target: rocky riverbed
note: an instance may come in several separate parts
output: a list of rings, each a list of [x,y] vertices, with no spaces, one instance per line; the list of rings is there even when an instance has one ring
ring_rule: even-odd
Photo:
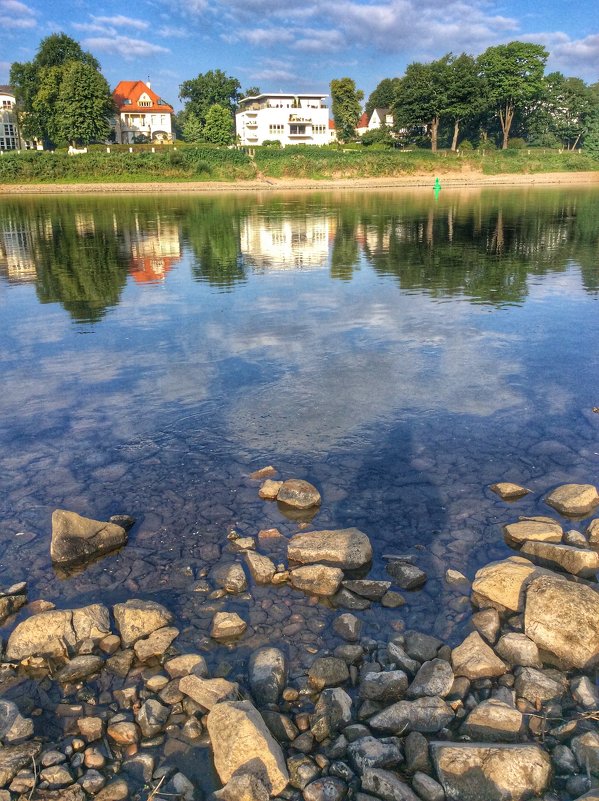
[[[502,532],[515,555],[483,566],[471,580],[448,565],[444,581],[461,606],[472,609],[470,630],[460,643],[451,645],[428,632],[405,629],[401,617],[406,594],[420,592],[428,575],[406,555],[385,553],[387,580],[368,578],[373,551],[369,536],[356,528],[319,530],[310,523],[321,502],[319,490],[302,480],[275,481],[274,467],[255,472],[261,497],[296,513],[300,531],[288,538],[272,527],[247,538],[229,530],[221,557],[193,588],[203,598],[206,650],[181,647],[185,622],[155,600],[132,598],[107,606],[99,596],[94,602],[63,610],[40,598],[30,599],[24,582],[0,592],[0,619],[6,639],[0,666],[0,801],[47,799],[116,801],[128,798],[222,799],[226,801],[265,801],[274,796],[295,801],[508,801],[538,797],[548,801],[599,798],[599,697],[596,669],[599,659],[599,595],[596,580],[599,563],[599,518],[590,519],[599,501],[594,485],[563,485],[547,495],[548,515],[514,519]],[[289,593],[305,598],[305,611],[322,604],[332,609],[331,649],[317,648],[302,636],[312,623],[309,614],[286,614],[289,648],[268,645],[242,650],[255,622],[232,606],[234,599],[265,590],[286,599]],[[51,557],[59,569],[79,568],[125,543],[134,521],[123,514],[104,523],[58,509],[53,515]],[[245,653],[247,658],[209,667],[208,646],[217,644],[228,654]],[[390,627],[375,630],[364,614],[384,607],[395,610]],[[492,489],[509,502],[526,495],[526,488],[500,482]]]

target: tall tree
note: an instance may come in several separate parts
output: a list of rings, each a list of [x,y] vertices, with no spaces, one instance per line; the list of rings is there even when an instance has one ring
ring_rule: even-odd
[[[116,111],[108,83],[102,75],[90,65],[80,61],[70,61],[64,67],[56,107],[57,130],[61,138],[76,144],[87,144],[105,140],[110,132],[109,119]]]
[[[66,131],[60,119],[59,99],[62,83],[72,64],[82,65],[86,69],[78,74],[89,86],[77,87],[77,91],[85,89],[87,96],[94,94],[102,81],[106,93],[103,99],[107,107],[110,102],[110,91],[99,70],[99,63],[90,53],[83,50],[79,44],[64,33],[50,35],[41,41],[35,57],[31,62],[13,63],[10,72],[10,83],[14,86],[25,137],[39,139],[48,145],[79,138],[79,134],[71,135]],[[89,121],[89,126],[104,130],[108,113],[103,104],[98,110],[93,104],[87,108],[88,113],[100,115]]]
[[[394,108],[395,123],[397,127],[404,127],[411,128],[419,126],[425,127],[430,138],[432,151],[436,152],[438,148],[438,134],[441,117],[448,105],[448,80],[447,76],[449,56],[426,64],[415,62],[407,67],[405,75],[401,80],[399,91]]]
[[[549,52],[541,45],[515,41],[508,44],[488,48],[478,59],[479,70],[485,85],[485,94],[499,118],[503,137],[502,148],[507,149],[512,124],[517,111],[523,111],[542,95],[544,71]]]
[[[471,119],[479,113],[482,107],[481,88],[481,83],[476,62],[472,56],[462,53],[458,58],[450,54],[447,58],[447,62],[445,74],[446,88],[446,104],[442,112],[453,125],[453,132],[451,150],[455,151],[457,149],[460,126],[463,121]]]
[[[227,109],[232,119],[239,99],[241,86],[237,79],[226,75],[222,70],[219,69],[200,74],[196,78],[185,81],[179,87],[179,98],[186,103],[185,108],[186,112],[193,113],[204,127],[208,112],[211,106],[218,105]]]
[[[182,137],[186,142],[195,143],[202,141],[203,131],[203,127],[199,119],[192,111],[188,113],[184,114],[184,120],[182,126]]]
[[[247,88],[240,93],[239,99],[247,97],[253,97],[257,96],[261,94],[260,88],[256,86],[251,87]]]
[[[580,78],[566,78],[561,72],[552,72],[545,77],[543,95],[534,108],[527,121],[529,131],[537,141],[544,143],[557,142],[566,149],[573,149],[578,145],[585,133],[588,121],[594,107],[592,91]]]
[[[333,79],[330,84],[332,103],[332,111],[335,122],[338,137],[345,142],[355,137],[355,130],[361,114],[361,103],[364,97],[363,91],[357,89],[354,80],[348,77]]]
[[[203,128],[203,139],[207,142],[218,145],[228,145],[232,143],[233,139],[233,121],[229,110],[215,103],[207,112],[205,124]]]
[[[390,108],[394,105],[400,85],[400,78],[386,78],[381,80],[370,95],[365,106],[365,111],[370,119],[370,117],[375,108]]]

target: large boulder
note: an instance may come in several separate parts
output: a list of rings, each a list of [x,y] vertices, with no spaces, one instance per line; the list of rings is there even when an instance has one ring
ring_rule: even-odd
[[[207,727],[213,751],[215,768],[222,783],[227,784],[235,772],[252,774],[264,782],[272,795],[279,795],[287,785],[289,778],[284,756],[280,746],[273,738],[260,714],[249,701],[227,702],[215,704],[207,718]]]
[[[339,567],[345,569],[356,569],[369,563],[372,558],[372,547],[368,536],[356,528],[346,528],[348,529],[314,531],[296,535],[288,542],[288,556],[289,560],[303,564],[322,563]]]
[[[584,516],[590,514],[599,503],[599,494],[595,486],[588,484],[565,484],[552,491],[546,499],[547,503],[563,515],[575,517]]]
[[[491,647],[484,641],[478,632],[472,632],[460,645],[453,649],[451,656],[453,669],[456,676],[463,676],[471,680],[498,677],[507,672],[507,666],[495,653]]]
[[[98,642],[110,633],[110,621],[108,609],[100,604],[94,604],[89,606],[72,610],[51,610],[34,615],[21,622],[10,635],[6,651],[6,655],[9,660],[20,660],[32,656],[52,657],[59,659],[66,659],[68,655],[76,650],[76,646],[81,642],[89,639]]]
[[[284,688],[287,675],[286,657],[280,649],[273,647],[264,647],[258,649],[251,654],[248,667],[250,689],[258,706],[265,706],[269,704],[276,704]]]
[[[335,595],[340,585],[343,578],[343,572],[340,568],[319,564],[307,565],[296,568],[290,572],[290,581],[293,587],[309,594],[321,596],[330,596]]]
[[[556,656],[565,667],[591,668],[599,661],[599,593],[587,586],[553,575],[543,575],[533,579],[526,592],[526,601],[524,613],[524,624],[525,634],[537,644],[538,648]]]
[[[235,682],[231,682],[223,678],[218,678],[210,679],[191,674],[180,678],[179,683],[179,688],[180,692],[188,696],[206,710],[210,710],[218,703],[227,700],[237,700],[239,693],[239,685]]]
[[[519,740],[523,726],[523,716],[521,712],[508,704],[497,699],[492,698],[482,702],[471,711],[461,728],[461,734],[466,735],[472,740],[480,740],[494,742],[511,742]]]
[[[430,747],[437,774],[446,794],[447,801],[520,801],[541,795],[548,786],[551,774],[551,764],[549,754],[536,744],[492,745],[488,744],[431,742]]]
[[[31,768],[32,764],[39,755],[42,749],[42,744],[39,742],[29,742],[17,745],[5,746],[0,748],[0,788],[6,787],[12,780],[20,769],[27,768]]]
[[[494,607],[500,612],[521,612],[524,604],[524,591],[529,581],[539,573],[540,569],[527,559],[517,556],[512,556],[507,559],[487,564],[476,573],[472,586],[472,602],[481,608]]]
[[[587,578],[594,578],[599,568],[599,554],[595,551],[566,545],[547,542],[525,542],[520,551],[537,563],[549,568],[556,567],[574,575]]]
[[[289,506],[299,509],[307,509],[321,505],[321,497],[316,487],[304,480],[298,479],[289,479],[282,483],[277,494],[277,500]]]
[[[123,546],[127,541],[127,532],[125,528],[114,523],[99,521],[83,517],[73,512],[58,509],[52,513],[51,559],[53,563],[64,566],[77,564],[88,561]]]
[[[534,520],[526,519],[514,523],[508,524],[503,527],[505,540],[510,545],[514,547],[520,547],[525,541],[537,541],[558,543],[562,541],[563,535],[562,527],[557,522],[548,520]]]
[[[114,615],[121,638],[123,646],[128,647],[134,644],[138,640],[151,634],[155,631],[170,624],[173,618],[170,612],[158,602],[132,599],[122,603],[116,604],[113,609]]]
[[[439,731],[450,723],[454,718],[454,713],[444,700],[438,697],[430,697],[426,696],[413,701],[402,700],[390,706],[372,717],[368,722],[371,729],[376,733],[402,735],[414,731],[424,733],[433,733]]]

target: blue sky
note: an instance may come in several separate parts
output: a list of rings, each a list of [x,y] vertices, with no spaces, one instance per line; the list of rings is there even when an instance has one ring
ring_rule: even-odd
[[[548,67],[595,82],[599,80],[599,3],[595,0],[566,3],[561,0],[393,0],[210,0],[95,0],[0,0],[0,83],[6,83],[11,62],[31,60],[42,37],[61,31],[76,39],[100,60],[104,74],[113,88],[119,80],[151,79],[153,88],[178,109],[181,105],[177,98],[180,82],[214,68],[238,78],[243,88],[257,85],[264,91],[328,92],[330,79],[351,76],[367,96],[382,78],[401,76],[408,62],[434,59],[450,51],[477,54],[489,46],[518,39],[543,43],[551,53]]]

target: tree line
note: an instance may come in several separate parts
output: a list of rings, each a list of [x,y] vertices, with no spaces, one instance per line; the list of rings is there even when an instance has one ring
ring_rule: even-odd
[[[393,127],[368,132],[361,138],[364,144],[401,142],[427,145],[434,153],[441,146],[456,150],[459,145],[509,148],[513,144],[574,149],[582,145],[599,154],[599,83],[588,85],[579,77],[566,77],[561,72],[544,73],[549,53],[541,44],[515,41],[508,44],[490,47],[476,58],[465,53],[457,56],[451,53],[431,62],[413,62],[406,69],[402,78],[384,78],[367,99],[365,110],[369,118],[375,108],[388,108],[393,115]],[[349,77],[331,81],[332,110],[339,138],[346,142],[356,138],[356,126],[362,111],[363,93]]]

